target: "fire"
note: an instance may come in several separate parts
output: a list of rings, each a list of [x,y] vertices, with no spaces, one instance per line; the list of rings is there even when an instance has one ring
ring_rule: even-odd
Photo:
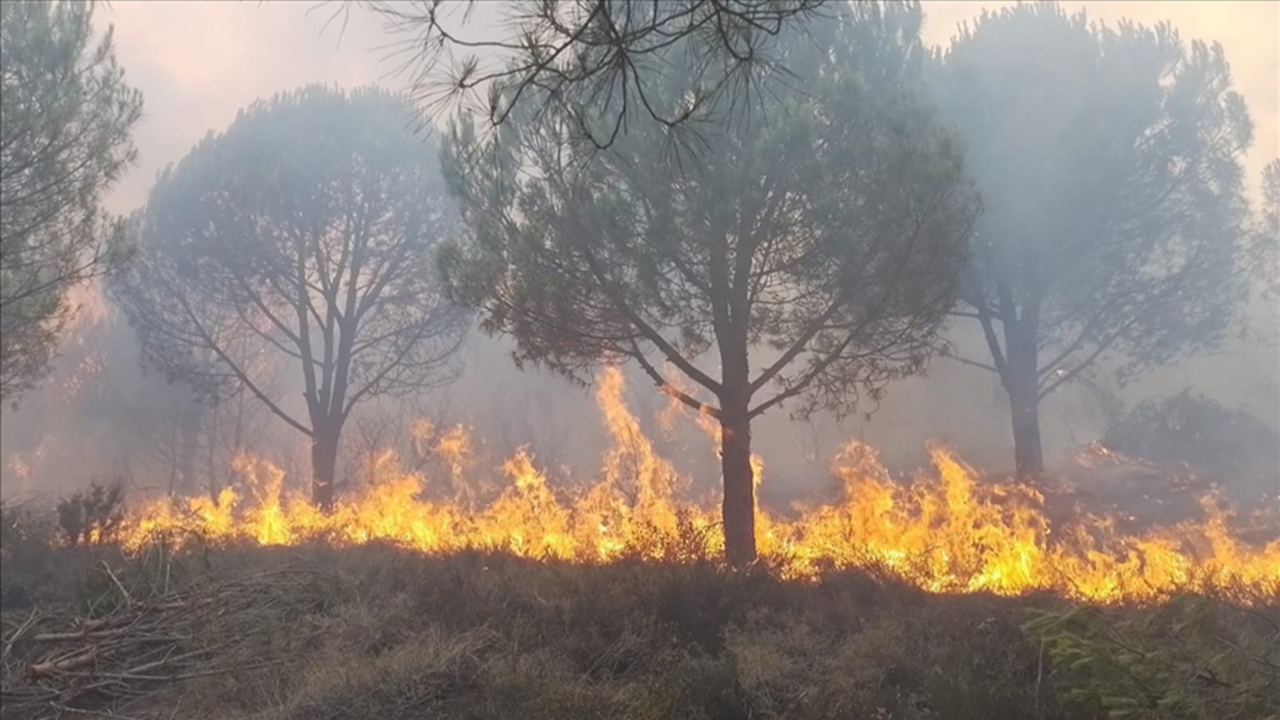
[[[1120,535],[1106,518],[1083,517],[1068,527],[1049,527],[1041,494],[1029,486],[982,482],[950,449],[930,448],[935,472],[905,484],[892,480],[872,449],[855,441],[844,448],[832,463],[842,488],[839,502],[801,510],[792,520],[759,511],[757,534],[762,561],[783,577],[812,581],[831,568],[873,568],[896,575],[926,590],[945,593],[990,592],[1006,596],[1046,590],[1077,599],[1102,602],[1158,600],[1180,590],[1228,592],[1240,598],[1271,599],[1280,596],[1280,539],[1258,548],[1233,536],[1230,517],[1211,497],[1204,500],[1207,519],[1132,535]],[[596,394],[613,441],[596,484],[575,490],[555,489],[523,448],[502,465],[506,487],[480,505],[475,494],[461,491],[463,469],[471,464],[470,443],[460,427],[439,435],[423,424],[414,434],[437,439],[430,443],[451,471],[440,488],[421,475],[400,471],[390,453],[376,458],[375,480],[341,500],[331,514],[319,513],[301,494],[285,489],[284,473],[264,460],[241,456],[235,466],[244,479],[242,490],[226,489],[219,497],[153,501],[133,509],[124,527],[125,546],[137,550],[160,536],[283,545],[319,540],[341,545],[385,541],[427,553],[447,553],[470,549],[500,550],[523,557],[596,563],[632,556],[661,562],[715,557],[722,551],[716,499],[687,500],[687,482],[658,454],[623,401],[622,374],[608,371]]]

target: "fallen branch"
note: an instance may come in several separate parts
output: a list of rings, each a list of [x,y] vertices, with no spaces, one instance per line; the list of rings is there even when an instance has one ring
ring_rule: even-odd
[[[295,592],[291,587],[310,573],[286,569],[260,573],[220,583],[195,584],[180,590],[172,589],[167,566],[134,581],[104,565],[99,569],[109,590],[90,604],[90,616],[48,609],[33,612],[21,622],[5,628],[0,646],[0,702],[4,717],[58,717],[69,713],[121,717],[121,712],[157,695],[168,687],[186,680],[266,667],[279,661],[250,646],[265,641],[248,623],[283,604],[279,600]]]

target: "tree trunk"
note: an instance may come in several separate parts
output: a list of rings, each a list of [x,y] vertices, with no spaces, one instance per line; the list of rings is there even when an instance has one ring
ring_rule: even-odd
[[[1014,443],[1016,473],[1020,480],[1037,480],[1043,473],[1044,468],[1038,409],[1038,390],[1036,356],[1034,352],[1016,351],[1011,346],[1008,358],[1007,377],[1005,385],[1009,395]]]
[[[311,448],[313,477],[312,488],[312,502],[320,509],[327,512],[333,508],[335,496],[335,484],[336,464],[339,444],[340,428],[336,423],[322,422],[313,424],[314,434]]]
[[[205,468],[207,479],[207,488],[210,496],[216,506],[221,488],[221,483],[217,475],[217,458],[219,434],[219,408],[216,406],[210,410],[210,424],[206,439]]]
[[[721,422],[721,453],[723,480],[723,505],[722,509],[726,559],[732,567],[741,569],[756,560],[754,484],[753,471],[751,464],[750,426],[745,407],[730,411],[725,407]]]
[[[751,396],[746,318],[745,303],[741,301],[736,318],[731,313],[729,321],[719,323],[716,331],[721,361],[720,413],[723,490],[722,518],[725,541],[725,559],[734,569],[743,569],[756,560],[754,481],[751,460],[749,404]]]
[[[198,484],[196,474],[197,449],[200,429],[198,417],[194,417],[189,411],[181,416],[179,459],[180,477],[180,493],[185,496],[194,496]]]
[[[1042,475],[1044,469],[1038,409],[1038,404],[1033,396],[1029,401],[1022,398],[1011,398],[1013,430],[1014,436],[1016,470],[1019,479],[1036,479]]]

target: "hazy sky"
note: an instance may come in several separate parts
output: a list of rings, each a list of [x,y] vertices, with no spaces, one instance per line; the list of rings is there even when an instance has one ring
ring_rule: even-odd
[[[380,18],[355,11],[339,43],[338,27],[324,28],[334,6],[316,9],[315,0],[294,0],[290,2],[113,0],[97,14],[99,25],[114,24],[117,53],[131,83],[146,95],[146,115],[134,134],[140,160],[107,201],[112,211],[125,213],[143,204],[159,169],[183,157],[208,132],[225,130],[240,110],[260,98],[316,82],[353,86],[373,82],[395,89],[403,87]],[[1267,161],[1280,155],[1280,2],[1086,2],[1092,16],[1110,23],[1127,16],[1146,25],[1169,19],[1186,37],[1223,43],[1234,70],[1236,86],[1245,96],[1256,124],[1256,141],[1247,161],[1252,186]],[[952,383],[949,366],[941,363],[928,378],[895,386],[890,402],[878,413],[873,427],[858,424],[857,435],[889,452],[919,452],[923,438],[933,437],[956,443],[971,461],[1007,457],[1006,414],[991,415],[987,402],[997,387],[994,379],[975,374]],[[1165,394],[1192,384],[1233,406],[1256,401],[1259,388],[1275,388],[1275,355],[1270,351],[1241,354],[1235,366],[1215,357],[1167,370],[1142,391],[1147,395]],[[1005,2],[926,2],[926,41],[945,44],[962,21],[976,18],[982,9]],[[109,467],[115,455],[102,449],[103,437],[116,437],[108,430],[87,440],[73,434],[76,453],[49,453],[67,460],[67,467],[48,468],[48,476],[80,482],[88,476],[82,456],[91,457],[91,468]],[[491,394],[542,392],[559,400],[565,398],[564,385],[530,383],[527,376],[494,385],[482,371],[482,405]],[[790,435],[772,438],[778,452],[769,449],[770,433],[761,428],[758,438],[775,478],[787,475],[777,463],[787,458]],[[1045,422],[1046,439],[1061,434],[1059,424],[1066,426],[1072,443],[1089,416],[1061,412],[1061,418]],[[573,433],[575,448],[591,429],[567,422],[555,432]],[[468,366],[477,367],[488,344],[469,349]],[[1265,399],[1261,414],[1280,424],[1280,410]],[[32,421],[50,424],[45,435],[58,436],[60,425],[46,417]],[[492,365],[510,366],[503,354],[493,353]],[[490,1],[481,12],[492,17],[497,6]],[[781,413],[761,420],[783,424]],[[20,421],[3,425],[7,429],[23,427]],[[1080,2],[1063,3],[1074,12]]]
[[[340,40],[336,24],[324,29],[333,9],[311,1],[273,2],[114,0],[97,19],[115,24],[117,53],[131,83],[145,93],[146,115],[135,135],[140,161],[109,200],[112,211],[128,211],[143,203],[158,170],[179,159],[207,132],[227,128],[239,110],[259,98],[314,82],[337,83],[346,87],[375,81],[393,88],[404,87],[403,77],[393,73],[399,65],[378,17],[354,11]],[[1125,16],[1148,25],[1168,19],[1185,37],[1220,41],[1226,49],[1238,90],[1244,94],[1256,123],[1256,142],[1247,159],[1252,187],[1267,160],[1280,156],[1280,1],[1137,2],[1116,1],[1063,3],[1072,12],[1083,4],[1092,17],[1112,23]],[[926,41],[937,44],[947,43],[959,23],[976,17],[982,9],[1010,3],[926,1]]]

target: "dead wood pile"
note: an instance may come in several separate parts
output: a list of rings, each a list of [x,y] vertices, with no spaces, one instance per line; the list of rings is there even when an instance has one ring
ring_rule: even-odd
[[[263,628],[272,628],[292,642],[309,633],[292,605],[296,587],[311,573],[281,569],[220,582],[173,582],[168,561],[155,570],[128,578],[101,562],[85,585],[106,585],[104,592],[78,608],[39,608],[23,613],[5,613],[0,641],[0,718],[56,718],[79,715],[125,717],[131,709],[152,704],[158,694],[182,681],[231,672],[249,671],[278,662],[282,654]]]

